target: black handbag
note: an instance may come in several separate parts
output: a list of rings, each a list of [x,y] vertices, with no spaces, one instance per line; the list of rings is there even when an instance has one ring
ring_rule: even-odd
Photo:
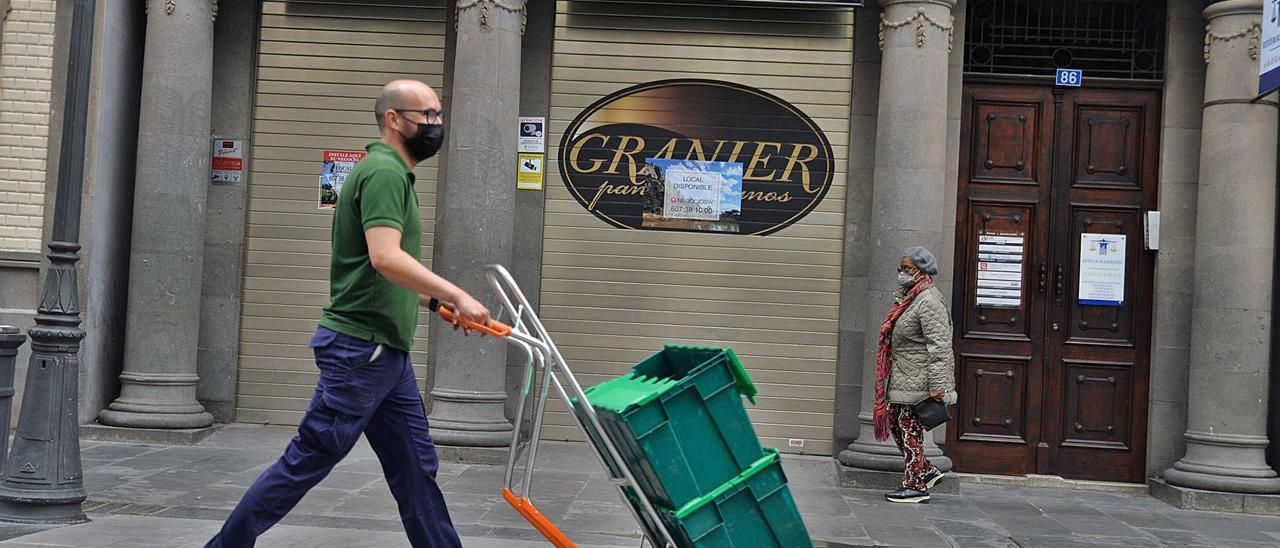
[[[925,399],[913,405],[913,409],[917,417],[926,430],[931,430],[942,424],[946,423],[950,418],[948,407],[944,402],[931,397],[926,397]]]

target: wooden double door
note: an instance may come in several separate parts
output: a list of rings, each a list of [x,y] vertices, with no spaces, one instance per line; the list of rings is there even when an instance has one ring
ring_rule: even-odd
[[[1156,89],[1068,89],[1034,85],[966,84],[964,90],[954,301],[959,399],[948,433],[947,451],[959,471],[1004,475],[1049,474],[1078,479],[1144,482],[1154,253],[1144,246],[1144,217],[1156,204],[1160,96]]]

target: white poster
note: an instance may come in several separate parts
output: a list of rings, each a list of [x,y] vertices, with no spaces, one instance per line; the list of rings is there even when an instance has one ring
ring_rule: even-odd
[[[242,177],[244,165],[243,160],[243,148],[241,140],[223,139],[214,139],[211,162],[211,183],[216,184],[238,184],[242,181]]]
[[[1261,23],[1261,46],[1257,56],[1259,61],[1259,78],[1258,95],[1264,95],[1280,87],[1280,0],[1267,0],[1264,2],[1263,17]]]
[[[721,186],[722,179],[720,173],[711,171],[698,171],[672,168],[667,171],[663,217],[672,219],[719,220],[720,216]]]
[[[1021,308],[1023,258],[1025,238],[1022,234],[987,234],[979,234],[978,243],[978,266],[975,303],[980,307],[999,308]]]
[[[519,117],[519,128],[518,153],[545,153],[545,118],[541,117]]]
[[[1087,233],[1081,233],[1078,297],[1079,305],[1120,307],[1124,305],[1126,245],[1126,235]]]

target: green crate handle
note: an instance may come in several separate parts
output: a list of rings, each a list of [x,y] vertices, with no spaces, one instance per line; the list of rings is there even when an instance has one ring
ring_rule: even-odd
[[[761,470],[771,465],[780,458],[776,449],[765,448],[765,456],[755,462],[747,469],[734,478],[718,487],[714,490],[702,496],[687,503],[674,514],[676,518],[682,520],[727,492],[737,487]]]
[[[730,370],[735,380],[735,384],[740,394],[748,398],[752,405],[756,405],[755,397],[758,393],[753,381],[749,376],[739,358],[731,347],[725,347],[724,350],[728,358],[730,366]],[[665,347],[671,349],[682,349],[700,351],[720,351],[721,348],[700,346],[667,344]]]
[[[620,413],[634,406],[644,405],[659,397],[678,380],[641,377],[633,371],[611,380],[594,386],[586,390],[589,400],[593,406],[611,410]],[[701,346],[666,344],[664,349],[716,353],[723,350],[727,357],[731,374],[734,378],[736,390],[748,399],[752,405],[756,405],[757,389],[733,349]],[[571,402],[578,404],[576,396]]]

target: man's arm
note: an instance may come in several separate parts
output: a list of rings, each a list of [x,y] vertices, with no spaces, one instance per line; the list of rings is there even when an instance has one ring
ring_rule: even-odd
[[[486,326],[491,319],[487,309],[463,290],[424,266],[400,247],[402,232],[391,226],[373,226],[364,231],[372,267],[392,282],[422,295],[437,299],[459,312],[455,316],[455,325],[460,325],[463,320],[469,320]]]

